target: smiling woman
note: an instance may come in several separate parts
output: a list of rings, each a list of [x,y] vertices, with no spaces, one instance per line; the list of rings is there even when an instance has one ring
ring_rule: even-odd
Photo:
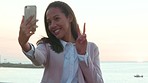
[[[79,23],[81,32],[83,29],[83,23],[85,22],[87,23],[86,30],[87,35],[87,39],[96,43],[100,48],[100,61],[135,61],[141,63],[135,64],[131,63],[129,64],[123,63],[119,64],[113,63],[103,64],[102,68],[104,76],[104,80],[108,83],[126,83],[124,82],[131,83],[148,83],[148,78],[146,77],[139,79],[133,78],[133,75],[139,74],[140,75],[142,74],[148,76],[147,74],[148,64],[142,63],[148,61],[148,50],[147,52],[148,46],[148,10],[147,12],[148,6],[148,0],[84,0],[62,0],[71,5],[71,6],[75,12],[77,18],[77,22]],[[0,11],[1,9],[0,18],[0,47],[1,63],[7,62],[16,63],[31,63],[31,61],[23,55],[22,50],[17,42],[17,39],[21,18],[24,13],[24,5],[36,5],[38,10],[37,11],[37,19],[39,19],[38,24],[37,22],[38,27],[36,32],[28,42],[32,42],[35,46],[37,40],[39,40],[42,36],[46,36],[44,29],[44,16],[45,10],[49,3],[55,0],[4,0],[0,2]],[[23,80],[24,83],[29,83],[27,82],[34,83],[40,82],[43,70],[41,71],[35,70],[29,71],[32,69],[21,69],[23,70],[16,69],[0,68],[0,74],[3,73],[0,77],[0,82],[11,82],[18,83],[22,82],[22,76],[29,80]],[[59,37],[58,33],[60,32],[60,28],[52,31]],[[30,73],[32,77],[28,77]],[[49,25],[51,20],[49,19]],[[21,71],[23,73],[17,73]],[[35,79],[29,79],[33,77]],[[124,68],[120,66],[125,66]],[[18,80],[14,79],[17,78]],[[57,64],[53,65],[54,66]]]
[[[103,80],[101,71],[100,66],[99,52],[98,48],[96,44],[92,42],[88,42],[86,37],[85,30],[85,24],[84,22],[83,33],[81,33],[74,13],[70,6],[66,3],[61,1],[55,1],[50,3],[46,9],[44,16],[45,29],[46,31],[47,37],[44,37],[40,39],[37,43],[37,47],[35,49],[35,46],[29,42],[30,37],[35,33],[35,30],[32,30],[31,27],[36,27],[36,22],[39,20],[33,19],[33,16],[31,16],[26,20],[24,20],[24,15],[23,17],[20,25],[20,29],[18,39],[18,41],[22,49],[24,54],[31,60],[34,65],[38,66],[43,65],[45,69],[41,83],[93,83],[104,83]],[[32,33],[29,32],[32,31]]]
[[[109,61],[108,56],[112,56],[115,58],[114,56],[118,50],[114,52],[105,52],[109,50],[108,48],[115,48],[110,46],[113,44],[120,46],[121,49],[127,46],[131,48],[130,42],[134,37],[134,41],[131,42],[135,42],[139,42],[144,47],[138,47],[141,45],[135,46],[138,44],[136,43],[134,44],[133,50],[136,48],[141,48],[147,55],[148,39],[147,41],[148,33],[147,34],[148,27],[147,29],[148,25],[147,26],[148,20],[148,13],[146,9],[148,8],[148,4],[147,6],[148,1],[144,0],[136,0],[138,1],[133,0],[129,0],[119,1],[115,0],[109,1],[111,0],[103,1],[99,1],[95,0],[91,1],[85,1],[85,3],[82,7],[82,4],[80,3],[84,3],[84,1],[74,0],[75,1],[63,0],[71,5],[75,12],[80,26],[82,26],[84,21],[87,22],[87,29],[86,33],[88,34],[87,37],[90,41],[94,41],[97,45],[101,46],[102,56],[100,56],[102,62],[103,61]],[[48,0],[40,1],[32,0],[28,1],[24,1],[20,0],[20,1],[16,0],[10,1],[11,0],[0,1],[0,11],[1,9],[0,20],[1,23],[0,28],[0,34],[1,32],[0,38],[1,44],[0,42],[1,50],[1,55],[7,55],[11,56],[9,58],[13,57],[11,55],[15,57],[17,61],[21,62],[22,60],[27,61],[28,61],[26,58],[22,57],[22,53],[20,51],[21,49],[16,50],[18,49],[15,48],[19,48],[17,43],[15,42],[17,39],[16,35],[18,35],[18,29],[21,18],[20,18],[24,12],[24,6],[27,5],[32,5],[36,4],[38,8],[37,15],[38,20],[39,18],[39,22],[37,23],[39,27],[34,36],[28,41],[31,41],[34,45],[38,39],[41,38],[41,35],[45,36],[44,30],[41,28],[44,27],[43,19],[44,11],[49,2]],[[126,55],[123,55],[124,51],[125,50],[120,50],[122,51],[118,52],[117,57],[123,57]],[[128,55],[127,57],[131,56],[130,60],[138,61],[136,60],[138,59],[133,58],[136,53],[133,55]],[[124,42],[120,44],[116,44],[111,41]],[[13,46],[7,45],[7,44],[11,42],[13,42]],[[18,12],[16,13],[11,13],[10,15],[10,7],[13,12]],[[10,54],[13,49],[14,54]],[[93,6],[88,6],[86,5],[90,5],[93,4]],[[81,31],[84,28],[80,27]],[[121,60],[126,61],[126,57],[124,60],[123,59]],[[89,13],[88,10],[92,10]],[[114,58],[110,58],[111,61]],[[113,34],[113,33],[118,33],[114,35]],[[17,58],[14,56],[19,56]],[[11,27],[11,31],[10,33],[10,29]],[[144,57],[148,58],[148,57],[144,56]],[[120,41],[116,41],[119,40],[120,38]],[[18,3],[13,3],[16,2]]]

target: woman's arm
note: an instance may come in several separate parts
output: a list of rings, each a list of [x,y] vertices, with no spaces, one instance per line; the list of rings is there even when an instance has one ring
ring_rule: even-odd
[[[33,44],[29,44],[31,45],[31,50],[27,52],[23,51],[26,56],[32,61],[34,65],[39,66],[43,64],[44,66],[46,64],[47,54],[47,50],[45,44],[39,44],[36,49]]]
[[[101,71],[100,67],[99,52],[98,47],[94,44],[93,44],[89,46],[88,49],[88,53],[89,57],[88,55],[88,61],[87,59],[88,63],[87,65],[85,61],[80,61],[80,64],[79,64],[85,79],[86,83],[104,83],[103,80]]]

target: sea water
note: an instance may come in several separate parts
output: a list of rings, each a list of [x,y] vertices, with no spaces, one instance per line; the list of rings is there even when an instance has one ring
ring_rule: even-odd
[[[101,65],[104,81],[106,83],[148,83],[148,63],[141,63],[125,62],[124,63],[122,62],[117,63],[112,62],[108,62],[106,63],[102,63],[102,65]],[[142,77],[135,77],[133,76],[137,75],[144,76]]]
[[[102,62],[101,64],[101,68],[104,81],[104,83],[148,83],[148,63],[139,63],[123,62],[125,63],[121,62]],[[33,68],[5,68],[1,67],[0,70],[0,83],[40,83],[44,69],[42,68],[37,68],[39,69]],[[136,75],[143,75],[143,77],[133,77]]]

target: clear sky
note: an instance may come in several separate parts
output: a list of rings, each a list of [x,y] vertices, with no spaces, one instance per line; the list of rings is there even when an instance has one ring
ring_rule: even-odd
[[[86,32],[88,41],[94,42],[98,45],[100,53],[100,60],[103,61],[148,61],[148,0],[62,0],[64,1],[70,5],[74,11],[76,15],[76,17],[82,31],[83,25],[83,23],[86,22]],[[46,36],[44,29],[44,24],[43,20],[44,14],[46,8],[50,2],[55,1],[53,0],[1,0],[0,3],[0,11],[1,9],[0,16],[0,54],[2,62],[30,62],[25,56],[22,52],[17,40],[18,36],[19,28],[22,17],[24,13],[24,6],[27,5],[37,5],[37,17],[40,21],[36,24],[39,26],[37,30],[35,35],[33,35],[29,41],[34,44],[35,44],[37,40],[41,38],[42,36]]]

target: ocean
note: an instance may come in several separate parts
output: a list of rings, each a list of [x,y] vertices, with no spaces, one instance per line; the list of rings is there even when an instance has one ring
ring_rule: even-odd
[[[104,83],[148,83],[148,63],[144,63],[124,62],[125,63],[121,62],[117,63],[116,61],[116,63],[112,62],[109,63],[109,62],[105,63],[102,63],[101,66],[103,76],[104,80]],[[133,77],[136,75],[140,75],[142,77]]]
[[[104,81],[104,83],[148,83],[148,62],[143,63],[129,62],[101,62],[101,68]],[[36,69],[32,68],[7,68],[1,67],[0,70],[0,83],[40,83],[44,69],[42,68],[34,68]],[[133,77],[136,75],[140,75],[142,77]]]

